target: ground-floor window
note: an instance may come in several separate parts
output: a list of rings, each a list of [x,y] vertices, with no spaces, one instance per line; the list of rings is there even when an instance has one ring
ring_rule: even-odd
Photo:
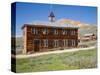
[[[63,39],[63,46],[66,47],[67,45],[67,40],[65,39]]]
[[[48,47],[48,39],[44,39],[43,41],[44,47]]]
[[[72,39],[70,41],[70,46],[73,47],[75,46],[75,41],[76,40]]]
[[[49,39],[43,39],[43,44],[42,42],[43,46],[43,47],[47,47],[50,46],[52,48],[59,47],[61,45],[63,47],[67,47],[68,43],[68,40],[66,39],[61,40],[61,41],[57,39],[53,39],[49,41],[47,40]],[[74,42],[73,44],[73,40],[69,41],[71,42],[70,45],[73,46]]]
[[[59,40],[54,40],[54,47],[58,47],[59,42],[57,41]]]

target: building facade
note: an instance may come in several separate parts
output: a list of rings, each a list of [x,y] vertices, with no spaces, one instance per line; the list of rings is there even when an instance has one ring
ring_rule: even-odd
[[[78,45],[78,27],[74,27],[70,25],[61,25],[55,24],[54,17],[55,17],[53,13],[54,12],[50,13],[49,17],[48,15],[50,23],[46,24],[24,24],[24,26],[22,28],[23,32],[23,36],[24,46],[23,53],[30,53],[39,52],[52,50],[56,50],[60,49],[59,50],[72,47],[77,47]]]

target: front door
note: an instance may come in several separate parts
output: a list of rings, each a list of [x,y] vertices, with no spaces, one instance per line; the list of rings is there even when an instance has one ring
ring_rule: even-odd
[[[38,40],[34,40],[34,51],[36,52],[40,51],[39,50],[40,41]]]

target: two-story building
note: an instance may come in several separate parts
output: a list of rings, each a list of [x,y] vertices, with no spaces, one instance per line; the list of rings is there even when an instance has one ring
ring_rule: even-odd
[[[30,24],[24,24],[22,28],[23,32],[23,36],[24,46],[23,53],[31,53],[44,51],[55,50],[59,50],[72,47],[77,47],[78,45],[78,27],[74,26],[76,25],[65,24],[67,25],[62,25],[58,24],[55,20],[55,17],[53,12],[50,12],[49,17],[48,15],[49,21],[49,22],[38,23]]]

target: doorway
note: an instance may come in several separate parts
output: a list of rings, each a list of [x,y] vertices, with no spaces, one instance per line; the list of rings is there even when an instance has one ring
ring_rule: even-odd
[[[34,51],[37,52],[39,51],[40,41],[38,40],[34,40]]]

